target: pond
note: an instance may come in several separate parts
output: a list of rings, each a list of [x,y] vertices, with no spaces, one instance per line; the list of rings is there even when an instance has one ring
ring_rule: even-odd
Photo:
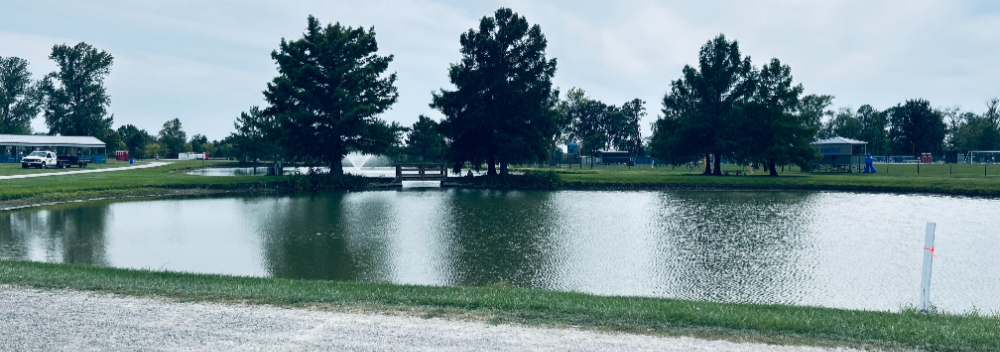
[[[268,171],[268,167],[213,167],[196,169],[187,172],[185,174],[203,176],[266,176]],[[395,167],[367,167],[361,168],[345,167],[343,172],[347,173],[369,177],[395,177]],[[304,174],[309,173],[309,167],[283,167],[283,171],[285,175],[290,175],[296,172]],[[485,170],[477,171],[463,168],[460,174],[464,176],[470,172],[475,175],[481,175],[485,173]],[[319,172],[327,173],[329,168],[324,167],[314,168]],[[449,175],[453,177],[457,175]]]
[[[933,271],[932,303],[946,311],[960,313],[976,308],[983,312],[1000,312],[1000,204],[999,200],[940,196],[817,192],[639,191],[517,191],[438,189],[205,198],[174,198],[128,201],[98,201],[0,212],[0,259],[9,259],[250,276],[367,281],[431,285],[476,285],[499,284],[608,295],[644,296],[727,302],[771,303],[891,311],[918,303],[925,222],[937,222],[936,258]]]

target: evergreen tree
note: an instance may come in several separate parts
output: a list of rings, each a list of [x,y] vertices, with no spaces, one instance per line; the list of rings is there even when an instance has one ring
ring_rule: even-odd
[[[438,123],[432,119],[420,114],[417,122],[414,123],[407,137],[406,144],[406,153],[411,156],[417,158],[421,161],[440,161],[444,156],[445,140],[438,130]]]
[[[471,29],[460,37],[462,60],[449,68],[449,77],[456,90],[452,91],[442,90],[434,94],[431,106],[440,110],[447,117],[441,123],[441,131],[451,142],[451,158],[453,162],[486,160],[488,166],[488,175],[498,174],[495,165],[499,163],[503,173],[509,163],[545,159],[552,142],[552,137],[558,133],[551,80],[556,71],[556,60],[544,57],[547,42],[538,25],[529,25],[526,19],[506,8],[501,8],[491,17],[482,17],[478,29]]]
[[[395,123],[389,124],[377,117],[396,102],[398,94],[395,86],[396,74],[384,75],[393,56],[378,56],[374,28],[368,30],[342,26],[338,23],[323,27],[315,17],[309,16],[306,31],[301,39],[290,41],[282,39],[278,50],[272,52],[271,57],[277,62],[279,74],[267,86],[264,95],[270,106],[264,113],[275,117],[281,128],[280,144],[297,160],[322,162],[330,166],[331,174],[343,174],[342,158],[350,152],[373,154],[383,153],[399,142],[399,135],[404,129]]]
[[[46,96],[45,116],[50,135],[60,134],[70,136],[94,136],[103,140],[113,124],[113,116],[108,116],[107,109],[110,103],[103,81],[109,75],[113,61],[112,55],[104,51],[94,48],[88,44],[82,42],[74,46],[55,45],[49,58],[56,62],[59,70],[46,75],[41,84],[41,89]]]
[[[663,107],[664,118],[672,120],[674,136],[654,138],[659,141],[656,145],[669,150],[659,150],[660,155],[670,155],[674,157],[704,155],[707,162],[710,153],[714,155],[714,168],[706,162],[705,174],[721,174],[721,157],[734,157],[741,146],[734,142],[740,133],[734,112],[737,103],[746,101],[753,93],[751,81],[752,66],[749,58],[743,58],[736,41],[729,42],[724,35],[720,35],[701,47],[698,69],[685,65],[681,79],[671,82],[671,91],[666,94],[663,100]],[[661,134],[667,131],[663,128],[657,128]]]
[[[799,103],[799,98],[803,91],[801,84],[794,86],[790,67],[781,63],[778,59],[772,59],[770,63],[762,68],[753,80],[755,88],[753,98],[748,102],[739,105],[743,128],[737,144],[743,147],[735,154],[745,160],[759,161],[765,165],[771,176],[778,176],[776,165],[794,163],[802,166],[814,159],[814,151],[810,144],[816,132],[815,128],[811,126],[808,119],[794,113]]]
[[[946,128],[942,113],[931,108],[930,104],[927,100],[917,99],[908,101],[889,109],[889,119],[891,124],[890,137],[895,151],[903,153],[911,153],[915,156],[925,152],[938,153],[942,151]]]

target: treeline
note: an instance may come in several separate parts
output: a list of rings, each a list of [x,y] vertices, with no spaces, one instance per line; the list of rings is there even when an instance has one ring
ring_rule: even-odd
[[[33,80],[26,60],[16,57],[0,57],[0,134],[33,134],[31,121],[40,115],[44,117],[48,131],[43,134],[73,136],[93,136],[106,143],[108,156],[113,155],[116,150],[129,150],[135,158],[173,157],[182,152],[209,152],[221,156],[233,156],[233,144],[226,140],[209,142],[207,138],[197,134],[188,141],[178,118],[167,121],[157,136],[128,123],[113,130],[114,116],[107,112],[111,102],[103,80],[110,74],[114,59],[111,54],[82,42],[73,46],[62,44],[54,45],[49,58],[55,62],[59,69],[37,80]]]
[[[411,128],[387,122],[377,117],[397,101],[396,74],[385,73],[394,56],[378,56],[374,29],[345,27],[337,24],[323,26],[311,15],[303,38],[282,43],[271,55],[277,64],[279,73],[266,87],[264,95],[269,107],[252,107],[237,118],[233,137],[237,152],[249,154],[254,161],[259,158],[328,165],[334,173],[342,173],[341,161],[347,153],[387,154],[401,161],[445,161],[459,168],[466,163],[487,166],[488,174],[505,173],[509,164],[547,161],[558,154],[557,144],[579,139],[589,151],[617,148],[640,154],[644,152],[639,124],[645,113],[644,101],[636,99],[615,107],[587,97],[582,89],[571,89],[564,100],[550,82],[556,71],[557,61],[546,57],[547,42],[538,25],[533,25],[509,9],[501,8],[491,17],[481,18],[479,26],[460,35],[462,60],[449,66],[448,75],[454,90],[443,89],[432,94],[429,106],[440,111],[445,117],[441,123],[421,115]]]
[[[881,155],[914,155],[924,152],[939,154],[944,151],[957,151],[961,153],[979,150],[1000,150],[1000,99],[995,98],[986,102],[985,112],[979,113],[962,111],[958,108],[934,109],[927,100],[920,99],[912,100],[884,110],[878,110],[869,105],[863,105],[855,111],[850,108],[840,108],[836,112],[827,110],[823,113],[830,118],[818,133],[819,138],[838,136],[867,141],[870,154]]]
[[[642,138],[640,122],[647,113],[644,100],[634,99],[615,106],[587,96],[583,89],[573,88],[562,94],[552,83],[558,60],[546,56],[547,41],[540,27],[504,7],[459,36],[461,60],[450,65],[447,74],[452,87],[433,92],[428,106],[445,115],[440,122],[422,115],[411,127],[379,118],[397,101],[396,74],[388,71],[393,55],[380,56],[374,30],[322,23],[310,15],[302,39],[282,40],[271,54],[279,73],[263,90],[266,107],[251,107],[236,118],[233,134],[218,142],[199,135],[187,139],[178,119],[167,121],[156,136],[128,124],[112,130],[113,117],[106,112],[110,102],[103,85],[114,58],[82,42],[74,47],[55,45],[50,56],[60,69],[34,82],[23,59],[0,57],[0,133],[31,133],[30,120],[43,113],[50,134],[98,136],[108,144],[108,150],[127,149],[138,157],[173,156],[183,151],[203,152],[250,161],[267,160],[329,166],[333,173],[343,173],[342,158],[351,152],[387,155],[400,162],[415,161],[447,162],[457,169],[465,165],[486,165],[489,174],[505,173],[510,164],[542,163],[561,158],[561,143],[578,141],[583,155],[597,156],[601,150],[621,150],[636,156],[651,155],[665,163],[680,164],[706,159],[705,174],[721,174],[721,161],[762,164],[775,176],[778,165],[805,165],[817,157],[809,144],[819,138],[838,136],[866,141],[873,155],[1000,149],[998,100],[990,101],[984,114],[932,108],[928,101],[917,98],[880,111],[869,105],[832,111],[832,95],[805,95],[803,86],[793,81],[790,67],[775,58],[758,67],[740,51],[739,44],[721,35],[707,42],[700,50],[697,65],[684,67],[679,78],[670,83],[651,136]]]

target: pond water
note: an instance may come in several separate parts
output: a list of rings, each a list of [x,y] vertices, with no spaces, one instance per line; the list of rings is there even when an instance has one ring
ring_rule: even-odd
[[[197,169],[186,172],[185,174],[203,176],[263,176],[267,175],[268,167],[246,168],[231,167],[217,168],[211,168],[205,168]],[[395,167],[365,167],[360,169],[356,169],[352,167],[345,167],[343,172],[347,173],[369,177],[395,177]],[[304,174],[309,173],[309,168],[305,167],[284,167],[283,172],[287,175],[297,172]],[[471,172],[475,175],[481,175],[485,173],[485,170],[478,171],[467,169],[462,169],[461,176]],[[316,168],[319,172],[328,172],[329,168],[324,167]],[[449,175],[453,177],[456,175]]]
[[[334,192],[309,195],[184,198],[76,203],[0,213],[0,259],[11,259],[237,275],[444,285],[505,284],[555,290],[573,290],[603,295],[647,296],[727,302],[773,303],[891,311],[918,303],[925,222],[937,222],[936,258],[933,271],[932,303],[949,312],[1000,312],[1000,200],[936,196],[822,192],[612,191],[514,191],[438,189],[360,192]]]

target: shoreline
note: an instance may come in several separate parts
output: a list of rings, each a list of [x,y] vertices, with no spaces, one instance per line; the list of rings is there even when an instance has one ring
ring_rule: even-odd
[[[46,290],[69,290],[137,297],[157,297],[184,302],[212,302],[230,304],[264,305],[296,309],[432,317],[502,324],[557,327],[661,336],[689,336],[699,338],[787,345],[848,347],[883,350],[981,351],[1000,349],[1000,316],[937,314],[924,315],[912,310],[897,313],[802,306],[727,303],[627,296],[607,296],[502,286],[426,286],[360,282],[247,277],[102,267],[77,264],[58,264],[0,260],[0,287],[23,287]]]
[[[828,185],[824,186],[801,186],[797,185],[775,186],[701,184],[673,184],[669,183],[621,184],[573,182],[569,184],[561,184],[555,188],[527,187],[518,188],[469,185],[452,185],[441,187],[450,189],[532,191],[672,191],[693,192],[697,191],[712,192],[775,192],[796,191],[819,192],[839,192],[881,194],[963,197],[986,199],[1000,199],[1000,192],[965,192],[947,191],[919,188],[895,188]],[[309,193],[310,191],[284,190],[280,187],[255,189],[251,183],[251,188],[213,188],[209,185],[201,184],[191,184],[186,186],[163,188],[148,188],[88,190],[86,195],[74,197],[59,197],[55,200],[39,200],[33,197],[0,201],[0,212],[71,203],[139,198],[158,198],[178,196],[199,196],[237,194],[246,194]],[[385,191],[398,189],[400,187],[387,187],[376,184],[370,184],[365,188],[343,189],[345,191]]]

